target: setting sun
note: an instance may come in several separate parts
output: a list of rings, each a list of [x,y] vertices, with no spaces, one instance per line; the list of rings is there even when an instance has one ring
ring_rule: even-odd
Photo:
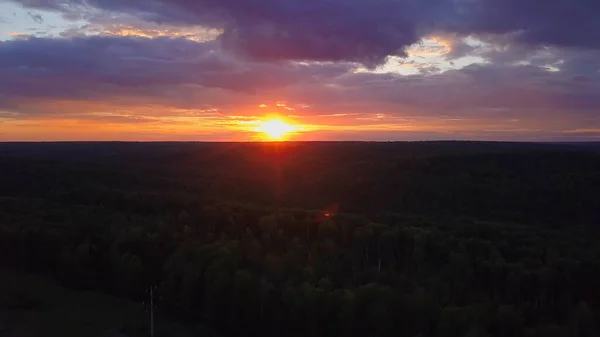
[[[262,132],[270,139],[275,140],[281,140],[285,136],[291,132],[295,131],[296,128],[279,119],[272,119],[260,123],[260,125],[256,130]]]

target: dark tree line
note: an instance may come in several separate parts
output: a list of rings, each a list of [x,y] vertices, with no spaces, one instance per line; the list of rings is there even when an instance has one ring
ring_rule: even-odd
[[[245,143],[218,144],[202,143],[108,143],[0,144],[0,184],[6,196],[44,197],[63,202],[77,203],[97,200],[126,210],[140,204],[139,195],[156,203],[173,202],[171,213],[183,209],[180,200],[201,197],[224,201],[235,201],[262,206],[297,207],[315,209],[337,202],[348,212],[375,215],[384,212],[446,216],[464,215],[482,219],[490,219],[548,226],[569,226],[573,224],[597,225],[600,221],[600,144],[538,144],[463,142],[372,143],[326,143],[251,144]]]

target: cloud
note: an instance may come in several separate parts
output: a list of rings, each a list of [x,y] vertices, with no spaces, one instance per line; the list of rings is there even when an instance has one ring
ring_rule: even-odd
[[[43,23],[44,20],[41,14],[37,13],[29,12],[27,12],[28,16],[34,21],[39,24]]]
[[[513,42],[535,47],[554,46],[600,49],[600,22],[595,15],[600,9],[600,2],[593,0],[550,0],[541,5],[534,0],[351,0],[264,0],[258,1],[236,0],[146,0],[128,1],[106,0],[19,0],[24,5],[31,8],[57,10],[73,17],[88,17],[98,11],[130,15],[146,21],[182,25],[199,25],[224,31],[219,39],[228,49],[250,58],[269,61],[288,60],[341,61],[359,62],[369,67],[383,63],[388,56],[405,56],[405,49],[418,41],[424,36],[432,33],[481,36],[504,36]],[[453,49],[459,56],[469,50],[468,45],[458,45]]]
[[[7,106],[23,100],[40,99],[64,99],[97,100],[118,98],[124,100],[143,97],[148,102],[165,98],[157,103],[177,106],[198,104],[199,101],[238,103],[230,92],[240,93],[241,97],[254,96],[267,90],[302,83],[318,83],[345,73],[353,69],[353,65],[331,63],[309,64],[292,63],[280,64],[259,63],[242,61],[223,51],[215,41],[196,42],[185,38],[172,38],[166,37],[148,38],[117,36],[93,36],[68,38],[32,38],[0,42],[0,106]],[[258,105],[254,98],[242,98]]]
[[[46,78],[61,78],[63,83],[94,83],[134,87],[143,87],[149,85],[166,85],[191,84],[236,90],[249,91],[272,86],[280,86],[300,80],[318,80],[319,76],[325,76],[347,71],[349,65],[333,64],[310,65],[302,64],[287,64],[285,68],[264,63],[243,63],[223,52],[214,41],[196,42],[181,38],[158,37],[153,39],[134,37],[102,36],[68,38],[66,39],[54,39],[34,38],[0,42],[0,70],[13,81],[42,80]]]
[[[295,108],[304,103],[312,108],[302,110],[307,114],[361,113],[375,109],[387,115],[397,115],[407,111],[418,111],[422,114],[455,113],[465,115],[467,110],[488,116],[500,111],[506,116],[522,114],[524,110],[563,114],[578,111],[585,113],[600,110],[600,54],[594,51],[582,52],[559,50],[549,51],[547,55],[529,54],[519,62],[475,64],[460,69],[407,76],[391,73],[356,72],[352,63],[314,62],[310,63],[286,62],[266,63],[241,59],[221,48],[217,41],[198,42],[183,38],[145,38],[121,36],[92,36],[67,39],[34,38],[0,42],[0,91],[4,97],[1,101],[5,107],[13,102],[35,99],[115,99],[178,106],[193,107],[199,104],[257,106],[265,103],[277,108],[277,102],[286,102],[287,107]],[[547,62],[558,65],[560,71],[549,71]]]
[[[577,0],[573,1],[555,0],[545,1],[543,5],[535,1],[501,0],[480,0],[475,2],[480,6],[465,6],[462,18],[469,18],[466,24],[462,25],[458,23],[448,28],[467,33],[506,34],[511,34],[512,39],[521,43],[536,46],[543,46],[547,45],[565,47],[600,48],[600,24],[595,15],[600,9],[600,3],[593,0]]]
[[[580,79],[574,77],[573,72],[551,72],[543,67],[530,65],[512,65],[476,64],[458,70],[448,71],[442,74],[424,77],[420,76],[406,77],[393,76],[385,81],[377,80],[370,82],[362,82],[358,87],[371,91],[373,96],[384,102],[393,102],[422,109],[431,108],[445,110],[503,108],[519,110],[528,109],[600,109],[600,99],[593,93],[600,88],[600,79],[598,75],[592,75],[582,84],[577,84]]]
[[[165,36],[170,37],[182,37],[199,42],[213,40],[221,34],[221,30],[204,27],[199,25],[178,25],[145,21],[135,16],[103,12],[95,13],[96,12],[87,14],[85,24],[81,24],[73,25],[69,28],[63,31],[60,35],[67,38],[79,36],[104,35],[151,37]]]
[[[106,1],[42,1],[28,0],[21,2],[27,6],[40,9],[52,9],[62,11],[74,17],[82,17],[85,6],[89,5],[102,10],[123,13],[154,22],[184,24],[195,24],[224,30],[220,40],[224,45],[242,55],[261,60],[289,60],[354,61],[363,63],[371,66],[383,62],[388,55],[404,55],[403,48],[417,41],[416,27],[412,18],[420,10],[402,3],[376,0],[368,5],[374,9],[365,11],[363,2],[349,2],[344,0],[299,2],[295,1],[278,1],[268,0],[260,2],[232,1],[134,1],[130,2]],[[390,15],[393,10],[399,14]],[[385,9],[389,4],[393,7]]]

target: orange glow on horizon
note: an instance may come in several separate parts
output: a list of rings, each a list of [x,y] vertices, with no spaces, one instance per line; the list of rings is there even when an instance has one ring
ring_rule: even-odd
[[[514,135],[528,139],[542,133],[537,118],[519,118],[518,123],[501,119],[456,118],[435,116],[419,116],[418,111],[404,111],[402,115],[380,109],[370,112],[339,110],[315,110],[306,114],[299,111],[294,114],[279,113],[268,103],[263,103],[266,107],[240,105],[237,109],[230,111],[210,107],[190,108],[177,108],[153,102],[137,105],[135,101],[127,102],[63,100],[32,100],[22,104],[25,110],[45,113],[25,114],[0,109],[0,141],[172,141],[265,142],[304,141],[409,139],[423,137],[439,137],[444,139],[478,137],[492,139],[499,136],[509,140]],[[577,137],[591,133],[598,133],[597,128],[588,127],[584,124],[574,124],[558,132],[566,137]]]

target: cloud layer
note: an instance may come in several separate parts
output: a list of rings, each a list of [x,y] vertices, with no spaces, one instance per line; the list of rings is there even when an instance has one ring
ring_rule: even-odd
[[[501,35],[515,42],[535,46],[551,46],[593,48],[600,48],[600,22],[595,15],[600,9],[600,2],[593,0],[551,0],[543,2],[536,0],[343,0],[259,0],[255,1],[239,0],[142,0],[122,1],[112,0],[19,0],[27,7],[60,11],[72,17],[90,16],[90,8],[116,13],[124,13],[149,21],[187,25],[200,25],[224,30],[220,40],[232,50],[260,60],[281,60],[354,61],[369,66],[380,64],[390,55],[405,56],[404,49],[416,42],[424,35],[434,32],[456,33],[462,35]]]

